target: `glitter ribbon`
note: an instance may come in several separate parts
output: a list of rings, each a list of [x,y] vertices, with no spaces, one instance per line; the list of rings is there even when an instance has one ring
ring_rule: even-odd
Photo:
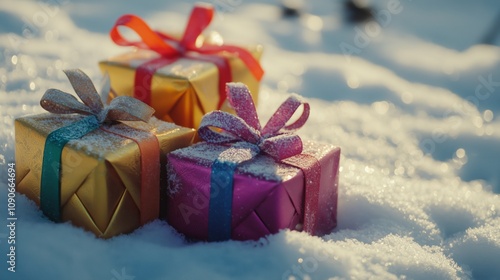
[[[314,214],[318,209],[318,203],[320,172],[320,167],[318,162],[314,157],[301,154],[303,148],[301,138],[293,133],[305,124],[310,112],[310,106],[299,95],[292,95],[280,106],[263,128],[261,127],[253,101],[247,87],[240,83],[227,83],[227,89],[228,100],[236,112],[237,116],[221,111],[214,111],[205,115],[202,120],[198,133],[201,138],[209,143],[220,144],[230,144],[232,145],[217,158],[212,165],[211,178],[211,192],[209,210],[208,238],[212,241],[219,241],[231,239],[231,223],[233,180],[234,172],[238,164],[251,159],[261,153],[268,155],[276,160],[298,167],[304,172],[306,191],[304,219],[304,231],[314,234],[316,226],[316,219]],[[303,111],[295,122],[285,125],[300,106],[303,106]]]
[[[151,85],[152,77],[158,69],[174,62],[181,57],[186,58],[214,63],[218,69],[219,75],[219,99],[218,108],[222,108],[221,107],[226,98],[225,84],[232,81],[232,76],[229,64],[226,58],[219,55],[224,52],[232,54],[240,58],[257,80],[261,79],[264,73],[259,63],[252,55],[249,51],[237,46],[225,45],[197,44],[197,40],[199,36],[212,20],[214,13],[214,9],[212,5],[199,3],[194,6],[190,16],[184,33],[181,39],[177,39],[161,32],[152,30],[142,19],[134,15],[129,14],[121,16],[117,21],[110,32],[111,39],[118,45],[123,46],[134,46],[143,49],[150,49],[160,54],[160,58],[154,59],[139,66],[135,73],[134,92],[134,97],[148,104],[151,104]],[[137,33],[141,39],[140,41],[128,41],[121,35],[118,29],[121,26],[128,27]]]
[[[64,70],[76,93],[83,103],[79,102],[74,96],[56,89],[48,89],[40,101],[41,106],[49,112],[57,114],[71,114],[75,113],[88,116],[78,121],[53,131],[47,136],[44,150],[41,180],[40,201],[42,211],[52,220],[57,222],[61,221],[61,193],[60,189],[61,169],[61,160],[62,150],[68,141],[80,138],[106,124],[111,124],[117,121],[139,121],[148,122],[155,110],[140,101],[130,97],[121,96],[112,100],[109,105],[104,106],[90,78],[80,70]],[[134,140],[139,146],[141,153],[141,170],[143,175],[147,172],[152,176],[141,176],[141,224],[153,219],[158,215],[159,203],[158,199],[159,187],[160,157],[158,141],[154,135],[150,135],[147,139]],[[129,134],[112,131],[114,133],[127,138],[134,138]]]

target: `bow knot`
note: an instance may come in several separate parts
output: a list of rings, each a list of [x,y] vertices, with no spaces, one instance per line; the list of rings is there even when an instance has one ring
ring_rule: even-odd
[[[259,63],[250,52],[240,47],[227,45],[205,44],[197,44],[197,40],[199,36],[211,22],[214,14],[214,9],[212,5],[207,4],[197,3],[193,9],[189,18],[187,26],[181,39],[177,39],[164,33],[153,30],[140,18],[131,14],[121,16],[116,22],[110,33],[111,39],[117,44],[123,46],[134,46],[143,49],[149,49],[154,51],[164,57],[171,58],[183,56],[188,52],[194,52],[207,55],[215,54],[223,52],[227,52],[235,55],[242,60],[257,80],[261,79],[264,72]],[[129,41],[122,36],[118,29],[119,26],[125,26],[131,29],[137,33],[141,39],[140,41]]]
[[[302,153],[302,142],[299,136],[293,133],[298,129],[303,126],[309,116],[310,110],[309,104],[297,95],[290,96],[276,111],[264,127],[262,128],[259,121],[255,106],[248,88],[244,84],[238,83],[228,83],[226,87],[229,102],[235,110],[237,116],[221,111],[214,111],[207,114],[203,117],[198,133],[202,139],[210,143],[214,143],[219,144],[245,142],[253,146],[253,150],[256,154],[263,152],[277,160],[281,160]],[[303,111],[297,120],[288,126],[286,124],[295,112],[303,104]],[[212,130],[211,127],[218,128],[219,130]]]
[[[152,108],[140,101],[134,98],[125,96],[120,96],[112,100],[109,105],[105,107],[91,80],[84,72],[78,69],[64,70],[64,71],[76,93],[82,102],[80,102],[71,94],[55,89],[48,89],[40,101],[40,105],[46,110],[52,113],[61,114],[70,114],[75,113],[85,115],[92,115],[96,117],[99,123],[118,121],[141,121],[148,122],[154,112]],[[109,82],[106,89],[109,91]]]
[[[186,46],[179,44],[177,46],[177,50],[181,56],[184,56],[186,54],[187,50]]]

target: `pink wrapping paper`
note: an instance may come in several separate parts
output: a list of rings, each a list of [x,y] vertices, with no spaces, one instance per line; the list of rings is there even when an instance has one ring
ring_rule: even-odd
[[[305,193],[303,172],[298,168],[275,162],[272,158],[264,155],[259,156],[238,166],[234,176],[232,214],[232,240],[256,240],[267,235],[276,233],[282,229],[301,230],[304,217],[304,201]],[[167,222],[188,238],[200,240],[208,240],[208,211],[210,192],[210,182],[211,164],[225,148],[224,146],[204,143],[200,143],[193,146],[172,152],[168,156],[168,164],[169,174]],[[325,144],[304,141],[303,154],[309,154],[318,159],[321,167],[321,173],[319,193],[319,210],[315,214],[318,220],[317,231],[318,235],[329,234],[337,224],[338,175],[340,152],[340,148]]]

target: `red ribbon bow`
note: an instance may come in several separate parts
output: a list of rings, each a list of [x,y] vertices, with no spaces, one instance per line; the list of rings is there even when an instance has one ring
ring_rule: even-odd
[[[134,46],[143,49],[149,49],[154,51],[161,55],[161,61],[154,60],[146,65],[137,69],[135,80],[134,96],[144,102],[150,105],[150,89],[151,77],[157,69],[173,62],[178,58],[183,57],[215,63],[219,70],[219,88],[220,98],[218,106],[220,108],[225,100],[225,84],[232,80],[231,73],[227,61],[213,56],[222,52],[227,52],[237,56],[244,62],[254,77],[259,81],[262,77],[264,72],[259,63],[252,55],[249,51],[237,46],[225,45],[216,45],[204,44],[200,46],[195,45],[198,37],[211,22],[214,14],[214,9],[211,5],[205,4],[196,4],[192,11],[184,33],[180,40],[158,31],[153,30],[140,18],[134,15],[129,14],[121,16],[116,22],[110,33],[111,39],[117,44],[121,46]],[[118,26],[125,26],[136,32],[142,40],[140,41],[129,41],[124,38],[118,30]]]
[[[222,144],[243,141],[257,146],[259,150],[269,155],[277,160],[282,160],[302,153],[302,142],[300,137],[293,133],[305,124],[309,116],[310,110],[310,105],[299,96],[294,94],[287,99],[276,111],[262,129],[257,115],[256,108],[247,87],[243,84],[239,83],[227,83],[228,99],[231,105],[235,109],[237,116],[221,111],[214,111],[204,116],[198,131],[199,136],[204,140],[210,143]],[[304,108],[299,118],[289,126],[285,123],[290,120],[292,116],[302,104]],[[209,127],[214,127],[222,129],[222,131],[214,131]]]

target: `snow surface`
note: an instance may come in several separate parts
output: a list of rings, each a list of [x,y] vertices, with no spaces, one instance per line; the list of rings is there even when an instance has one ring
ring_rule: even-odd
[[[219,12],[209,30],[218,30],[229,42],[262,43],[265,47],[263,63],[267,73],[262,84],[258,112],[265,121],[291,91],[307,96],[313,109],[308,124],[298,133],[305,138],[334,144],[342,147],[338,217],[338,227],[330,234],[321,238],[297,232],[284,231],[255,242],[189,243],[166,223],[155,221],[132,233],[107,240],[96,239],[93,235],[69,224],[55,224],[46,219],[32,202],[20,194],[16,195],[16,273],[7,272],[8,228],[0,225],[1,279],[339,279],[500,279],[500,50],[498,33],[495,46],[479,44],[494,25],[500,6],[496,0],[472,1],[441,1],[381,0],[368,2],[379,12],[382,27],[372,24],[351,25],[344,19],[341,1],[309,1],[305,10],[310,12],[299,19],[282,19],[277,1],[213,0]],[[127,50],[113,45],[107,34],[114,21],[123,13],[136,13],[157,28],[181,32],[193,1],[84,1],[70,0],[4,1],[0,1],[0,140],[0,220],[7,225],[7,165],[14,160],[14,140],[13,121],[15,117],[43,112],[38,103],[45,89],[52,88],[73,92],[61,69],[81,68],[97,82],[100,77],[97,61]],[[345,55],[341,48],[349,45],[353,55]]]

